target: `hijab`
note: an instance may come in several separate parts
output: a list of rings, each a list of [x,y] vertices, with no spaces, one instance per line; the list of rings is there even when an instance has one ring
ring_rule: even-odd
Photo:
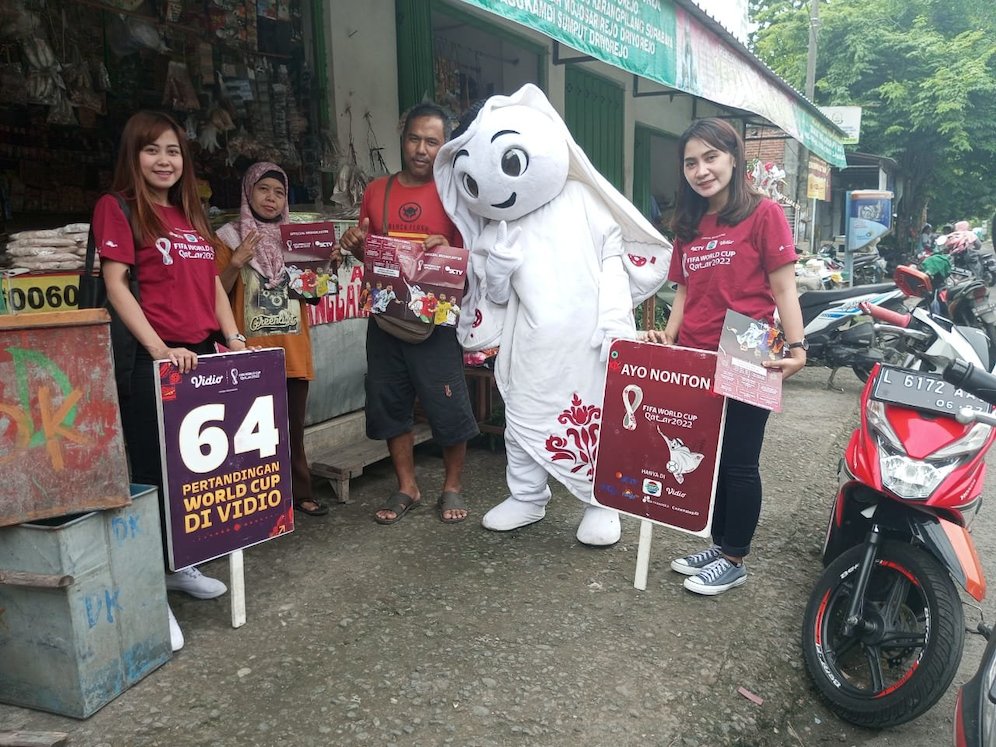
[[[269,221],[260,218],[251,207],[251,195],[256,184],[264,178],[270,177],[283,182],[286,191],[288,187],[288,178],[283,169],[271,162],[258,162],[249,167],[243,179],[239,226],[240,238],[245,238],[253,229],[260,234],[260,240],[256,247],[256,252],[249,264],[265,278],[267,287],[274,287],[284,274],[283,244],[279,224],[289,222],[289,199],[285,203],[282,213],[275,220]]]

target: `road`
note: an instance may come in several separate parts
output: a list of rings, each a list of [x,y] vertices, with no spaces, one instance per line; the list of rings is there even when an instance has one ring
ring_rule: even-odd
[[[544,522],[506,535],[486,532],[478,524],[483,511],[504,498],[504,455],[483,443],[469,452],[465,489],[474,515],[465,524],[443,525],[429,507],[415,511],[393,527],[376,525],[371,514],[394,487],[388,464],[375,465],[351,485],[352,503],[337,507],[325,518],[298,517],[295,533],[246,551],[249,623],[234,631],[229,625],[227,597],[206,602],[170,595],[188,645],[169,662],[84,722],[0,704],[0,728],[68,731],[72,747],[307,745],[628,745],[694,746],[857,745],[923,747],[950,744],[953,692],[915,723],[884,734],[847,727],[820,705],[803,671],[799,641],[802,615],[809,591],[820,570],[819,553],[836,481],[836,466],[858,414],[859,381],[847,371],[836,377],[844,391],[826,390],[827,370],[809,369],[785,384],[785,411],[771,419],[762,460],[766,497],[746,585],[714,599],[686,593],[668,561],[701,545],[696,539],[661,529],[655,531],[647,591],[633,589],[638,523],[626,519],[622,541],[613,548],[592,551],[573,540],[582,505],[558,487]],[[417,458],[419,480],[430,503],[440,488],[442,465],[436,448],[423,444]],[[983,512],[976,525],[976,540],[990,576],[994,573],[994,519]],[[956,684],[972,673],[983,646],[972,639]],[[224,577],[224,560],[204,568]],[[737,692],[739,687],[758,697],[759,704]],[[987,619],[996,617],[987,599]]]

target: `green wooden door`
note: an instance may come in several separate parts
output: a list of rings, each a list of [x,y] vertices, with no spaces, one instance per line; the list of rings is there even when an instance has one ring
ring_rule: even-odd
[[[638,125],[635,129],[632,202],[644,216],[650,219],[652,215],[652,166],[651,162],[652,154],[652,140],[653,132],[649,129]]]
[[[623,191],[624,151],[624,92],[622,87],[613,82],[592,74],[575,66],[568,66],[566,71],[565,100],[565,120],[574,138],[588,156],[596,168],[619,190]]]
[[[433,52],[432,45],[431,4],[425,0],[396,0],[396,16],[399,108],[402,113],[421,101],[434,98]]]

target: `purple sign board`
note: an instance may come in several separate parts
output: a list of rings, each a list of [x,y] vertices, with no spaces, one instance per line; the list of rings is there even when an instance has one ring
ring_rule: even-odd
[[[158,361],[158,394],[169,562],[171,570],[185,568],[293,531],[293,501],[291,488],[285,362],[282,348],[199,356],[196,370],[183,375],[169,361]]]
[[[716,370],[716,352],[617,339],[610,348],[593,492],[597,504],[646,520],[700,536],[708,536],[711,523],[725,414],[725,397],[712,392]]]

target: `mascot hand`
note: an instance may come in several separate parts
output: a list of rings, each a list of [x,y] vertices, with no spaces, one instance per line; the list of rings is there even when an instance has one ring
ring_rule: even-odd
[[[486,274],[489,298],[496,303],[502,304],[507,302],[511,291],[511,276],[525,260],[521,245],[516,242],[521,232],[521,227],[517,227],[509,232],[505,221],[501,221],[498,226],[494,245],[488,253],[486,265]]]
[[[600,347],[600,354],[599,358],[602,363],[608,360],[609,349],[614,340],[621,339],[635,339],[635,330],[620,324],[619,328],[613,329],[609,329],[602,327],[597,328],[592,336],[591,343],[592,347]]]

